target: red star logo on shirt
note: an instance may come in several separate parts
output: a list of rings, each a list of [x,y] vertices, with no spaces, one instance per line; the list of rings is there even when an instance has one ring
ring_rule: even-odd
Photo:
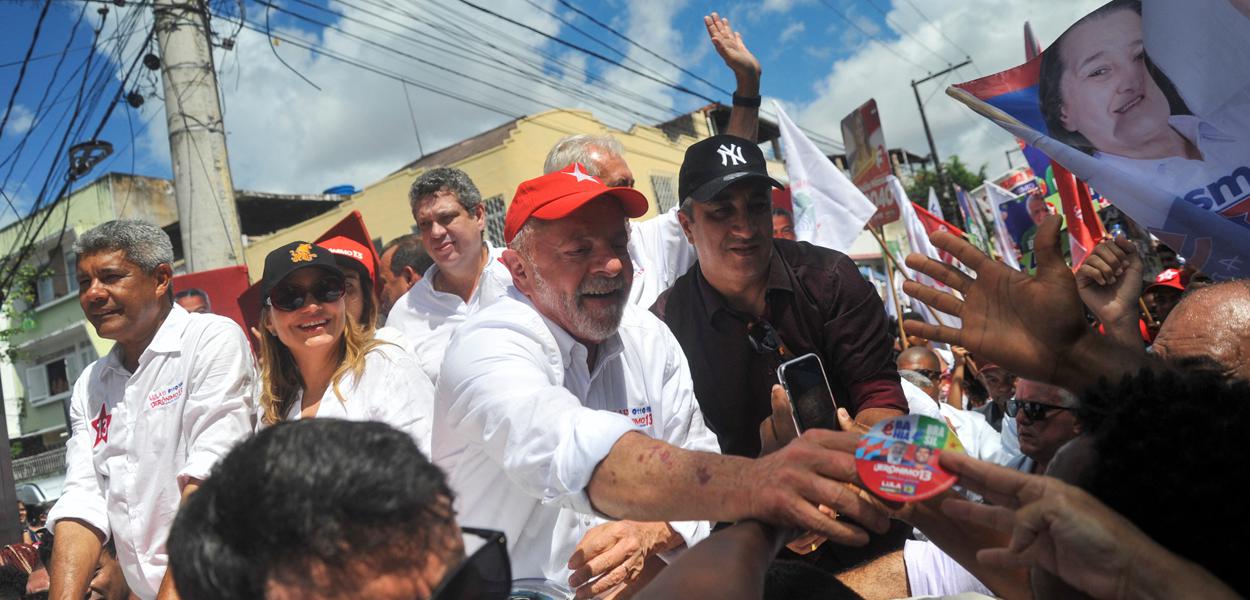
[[[99,443],[103,442],[107,443],[108,439],[108,431],[112,416],[107,411],[107,405],[102,403],[100,412],[96,419],[91,421],[91,425],[97,434],[93,446],[94,449]]]

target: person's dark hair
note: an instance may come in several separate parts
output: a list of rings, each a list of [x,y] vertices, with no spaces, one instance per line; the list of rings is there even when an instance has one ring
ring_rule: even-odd
[[[481,204],[482,200],[479,189],[464,171],[453,167],[436,167],[420,175],[411,186],[409,193],[410,206],[415,210],[422,199],[438,192],[445,190],[455,194],[460,205],[471,214],[474,208]]]
[[[778,207],[774,207],[772,210],[772,216],[781,216],[789,218],[793,221],[793,216],[790,211],[784,208]]]
[[[399,276],[405,267],[410,267],[419,275],[423,275],[434,262],[424,248],[420,236],[416,234],[406,234],[389,241],[380,253],[384,255],[394,247],[396,253],[391,257],[390,268],[392,275]]]
[[[1142,531],[1170,551],[1202,566],[1241,594],[1250,593],[1250,579],[1240,553],[1233,550],[1234,544],[1250,535],[1250,525],[1229,486],[1230,478],[1244,472],[1243,444],[1244,432],[1250,429],[1250,384],[1243,382],[1229,383],[1214,373],[1144,372],[1133,378],[1126,377],[1118,384],[1103,383],[1088,391],[1076,413],[1097,453],[1096,468],[1085,477],[1086,490],[1134,523]]]
[[[446,554],[450,549],[437,547],[455,526],[451,491],[442,472],[423,456],[410,436],[380,422],[354,422],[332,419],[314,419],[276,424],[235,446],[179,511],[168,540],[170,567],[180,596],[188,600],[264,598],[267,585],[275,583],[299,590],[314,590],[322,597],[355,597],[366,580],[385,573],[406,572],[423,565],[428,554]]]
[[[1142,11],[1141,0],[1112,0],[1078,20],[1043,53],[1038,78],[1038,95],[1040,109],[1050,137],[1090,154],[1097,150],[1087,138],[1078,132],[1071,132],[1064,128],[1061,117],[1063,104],[1062,99],[1061,80],[1065,66],[1063,62],[1061,49],[1070,31],[1086,21],[1102,17],[1119,10],[1132,10],[1140,15]],[[1168,101],[1171,115],[1188,115],[1192,113],[1171,80],[1145,55],[1147,70]]]
[[[21,600],[25,593],[29,575],[25,570],[16,565],[10,564],[5,564],[0,567],[0,600]]]
[[[204,290],[197,288],[189,288],[175,293],[174,298],[175,302],[186,297],[197,297],[203,300],[206,307],[211,311],[211,302],[208,295]]]

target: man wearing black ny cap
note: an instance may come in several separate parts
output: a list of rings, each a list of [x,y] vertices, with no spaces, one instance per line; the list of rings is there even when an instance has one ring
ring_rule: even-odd
[[[717,433],[723,453],[751,457],[761,453],[760,424],[771,416],[770,391],[777,382],[776,369],[783,361],[812,352],[820,356],[837,403],[866,426],[908,410],[893,361],[884,307],[872,287],[862,279],[854,263],[842,253],[802,242],[773,239],[771,188],[782,186],[767,174],[765,159],[757,145],[743,138],[719,134],[690,146],[680,171],[679,192],[683,202],[679,218],[686,236],[697,249],[699,261],[652,306],[677,336],[690,363],[696,394],[708,425]]]

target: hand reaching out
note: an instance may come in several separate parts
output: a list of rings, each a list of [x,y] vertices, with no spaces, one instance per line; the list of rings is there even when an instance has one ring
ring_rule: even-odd
[[[1193,588],[1220,595],[1222,584],[1207,573],[1160,547],[1129,521],[1080,489],[1053,478],[1026,474],[954,453],[943,453],[940,459],[943,467],[960,475],[960,484],[985,496],[996,505],[979,504],[948,498],[941,507],[948,517],[1012,533],[1008,547],[981,549],[976,556],[980,563],[999,568],[1038,567],[1056,575],[1069,584],[1097,598],[1133,597],[1150,588],[1156,576],[1174,583],[1184,580],[1196,597],[1212,597]]]
[[[944,231],[930,236],[936,247],[949,252],[976,273],[975,279],[939,261],[916,254],[907,257],[906,264],[963,294],[962,298],[910,281],[903,284],[905,293],[939,311],[960,317],[963,325],[960,329],[911,321],[904,322],[906,333],[961,346],[979,357],[1001,365],[1017,375],[1080,390],[1097,381],[1099,376],[1116,377],[1121,373],[1134,372],[1144,363],[1144,351],[1120,348],[1097,335],[1087,325],[1074,276],[1063,261],[1058,240],[1061,218],[1051,215],[1042,222],[1036,237],[1037,276],[1031,277],[995,261],[970,244]]]

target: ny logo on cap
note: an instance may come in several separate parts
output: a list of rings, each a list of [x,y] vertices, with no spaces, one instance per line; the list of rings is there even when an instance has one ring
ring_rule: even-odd
[[[730,166],[729,161],[732,160],[733,162],[732,166],[736,166],[747,162],[742,155],[742,148],[736,144],[721,144],[717,151],[721,158],[722,166]]]

